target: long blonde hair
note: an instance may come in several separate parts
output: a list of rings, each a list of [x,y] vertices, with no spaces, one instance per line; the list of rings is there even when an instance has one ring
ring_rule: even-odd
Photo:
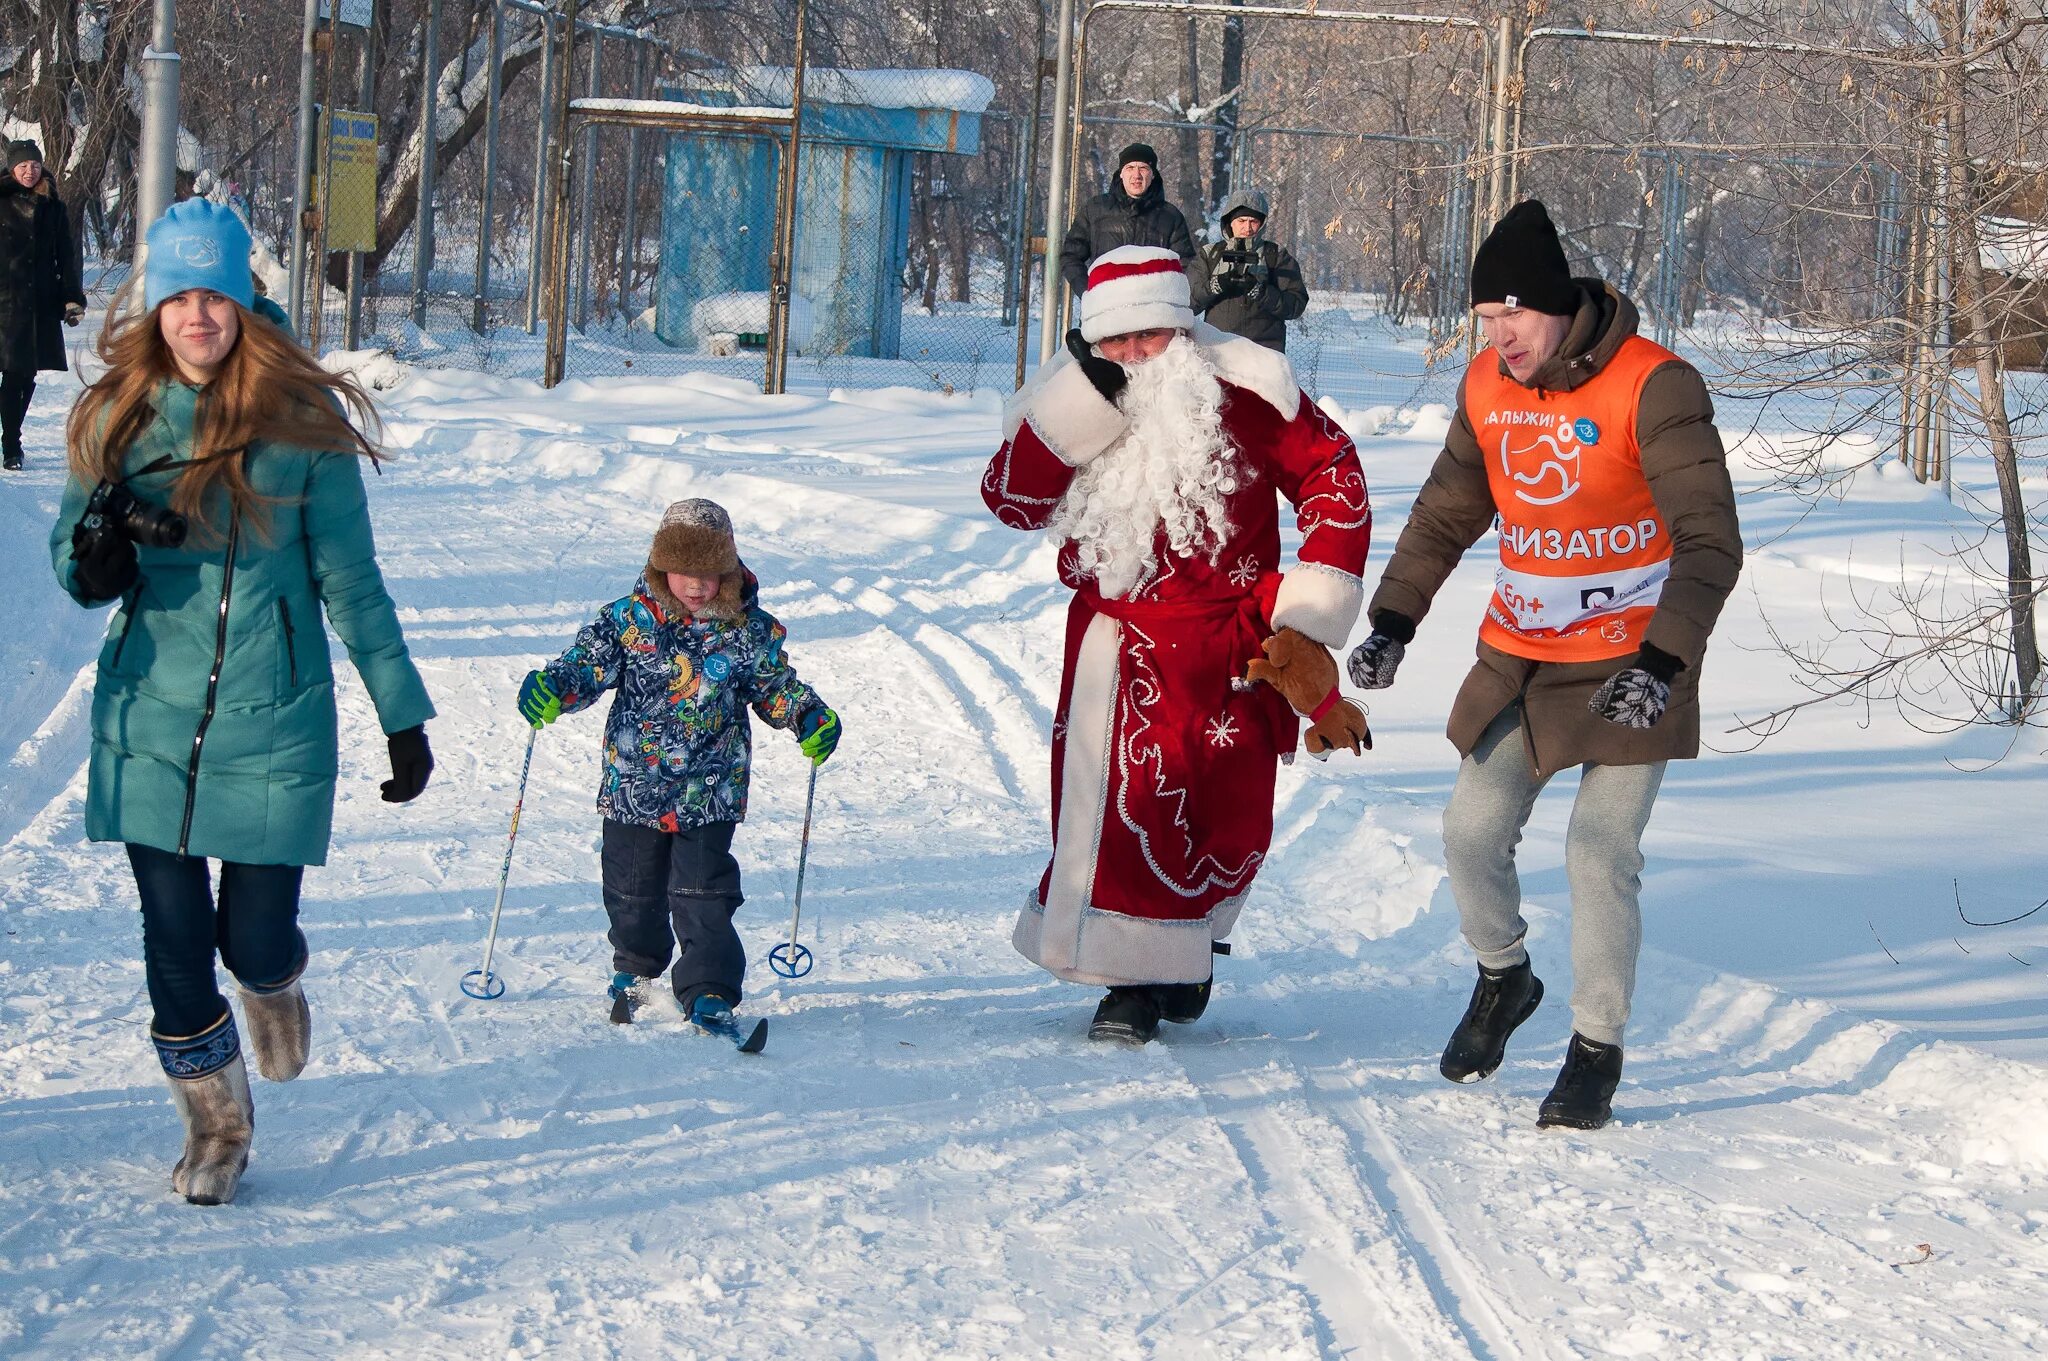
[[[238,305],[239,336],[203,393],[188,459],[173,488],[170,508],[189,518],[197,535],[217,533],[200,512],[215,487],[225,492],[234,511],[262,530],[268,501],[250,486],[241,458],[227,457],[261,440],[321,451],[353,452],[377,462],[382,455],[361,429],[380,430],[372,401],[353,378],[324,370],[282,328]],[[161,331],[161,305],[141,314],[110,318],[95,348],[107,371],[81,394],[66,423],[72,474],[88,485],[122,478],[126,454],[156,416],[152,399],[158,386],[181,376]]]

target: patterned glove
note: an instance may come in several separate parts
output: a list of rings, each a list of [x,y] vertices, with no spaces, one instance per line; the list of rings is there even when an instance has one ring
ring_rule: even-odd
[[[74,327],[80,324],[85,314],[85,308],[77,303],[65,303],[63,309],[62,320],[65,325]]]
[[[1655,726],[1663,717],[1670,699],[1670,680],[1684,665],[1679,659],[1645,643],[1634,663],[1612,676],[1599,687],[1589,701],[1589,710],[1604,720],[1635,730],[1646,730]]]
[[[828,708],[819,707],[806,716],[801,727],[800,750],[817,765],[821,764],[833,754],[841,733],[840,722],[835,712]]]
[[[387,741],[393,777],[381,784],[382,801],[393,803],[407,803],[418,797],[426,786],[434,765],[423,725],[388,735]]]
[[[1121,365],[1095,354],[1078,327],[1067,332],[1067,345],[1083,372],[1105,401],[1115,406],[1128,383],[1128,376]]]
[[[1329,649],[1291,628],[1284,626],[1263,642],[1264,658],[1252,660],[1247,668],[1247,678],[1254,682],[1262,682],[1275,688],[1297,713],[1308,715],[1315,711],[1336,688],[1337,668]]]
[[[534,671],[528,674],[521,687],[517,701],[520,714],[533,727],[537,729],[556,721],[563,713],[562,701],[552,690],[542,672]]]
[[[1391,611],[1381,611],[1373,617],[1373,632],[1348,656],[1347,669],[1352,681],[1362,689],[1376,690],[1390,687],[1405,653],[1405,645],[1414,638],[1415,623],[1404,615]]]

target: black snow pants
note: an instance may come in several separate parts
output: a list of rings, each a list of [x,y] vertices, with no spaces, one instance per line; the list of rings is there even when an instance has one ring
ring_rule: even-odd
[[[604,904],[609,918],[614,970],[640,977],[658,977],[675,957],[671,981],[678,1002],[686,1013],[699,995],[714,994],[738,1005],[747,958],[732,919],[743,901],[739,867],[730,850],[737,824],[728,820],[674,833],[605,819],[601,855]]]

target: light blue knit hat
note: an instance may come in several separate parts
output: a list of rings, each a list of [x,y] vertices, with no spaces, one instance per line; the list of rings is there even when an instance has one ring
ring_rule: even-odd
[[[254,290],[250,264],[251,236],[240,218],[229,208],[198,197],[173,204],[148,230],[145,272],[145,309],[153,309],[168,298],[193,288],[207,289],[232,299],[246,310],[253,306]]]

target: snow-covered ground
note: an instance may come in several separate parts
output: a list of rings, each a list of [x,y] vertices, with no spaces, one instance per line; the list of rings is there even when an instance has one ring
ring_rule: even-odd
[[[81,806],[90,666],[102,624],[58,596],[42,552],[57,497],[63,382],[47,387],[30,422],[30,470],[0,484],[0,566],[14,582],[0,635],[0,917],[0,1354],[12,1356],[1338,1357],[2012,1357],[2048,1348],[2048,914],[1990,931],[1957,920],[2011,916],[2038,900],[2048,772],[2037,731],[1987,770],[2011,734],[1923,735],[1885,709],[1821,708],[1760,747],[1730,727],[1801,696],[1767,631],[1812,639],[1851,581],[1931,566],[1966,516],[1911,480],[1864,474],[1818,510],[1764,489],[1756,434],[1738,459],[1752,556],[1706,670],[1708,755],[1671,771],[1648,840],[1646,953],[1616,1125],[1588,1136],[1532,1128],[1568,1035],[1569,913],[1560,853],[1570,778],[1544,798],[1522,851],[1537,961],[1552,993],[1491,1083],[1453,1089],[1434,1070],[1472,975],[1442,878],[1438,817],[1455,765],[1440,729],[1490,578],[1480,553],[1455,576],[1393,690],[1372,700],[1377,752],[1284,771],[1275,850],[1206,1018],[1134,1053],[1085,1041],[1092,992],[1048,980],[1009,949],[1011,916],[1046,854],[1047,741],[1064,601],[1045,546],[995,525],[975,495],[1000,401],[899,389],[762,395],[720,377],[534,384],[421,370],[384,395],[395,459],[371,487],[386,573],[435,701],[436,781],[414,806],[378,801],[384,746],[345,666],[342,798],[331,865],[307,880],[317,1053],[299,1082],[258,1086],[256,1154],[234,1207],[195,1210],[168,1189],[179,1133],[148,1048],[138,925],[123,858],[82,841]],[[594,792],[599,717],[570,718],[541,735],[498,950],[506,997],[472,1002],[456,983],[479,959],[525,734],[511,706],[517,679],[632,581],[660,506],[688,494],[725,502],[799,667],[843,713],[847,737],[820,779],[804,915],[818,970],[793,984],[755,968],[746,1009],[773,1019],[767,1054],[744,1060],[658,1005],[629,1031],[607,1025]],[[1324,356],[1319,377],[1360,439],[1377,511],[1375,571],[1435,450],[1449,388],[1404,350],[1379,368],[1412,376],[1377,397]],[[752,817],[739,838],[755,959],[787,928],[805,769],[791,742],[762,732]]]

